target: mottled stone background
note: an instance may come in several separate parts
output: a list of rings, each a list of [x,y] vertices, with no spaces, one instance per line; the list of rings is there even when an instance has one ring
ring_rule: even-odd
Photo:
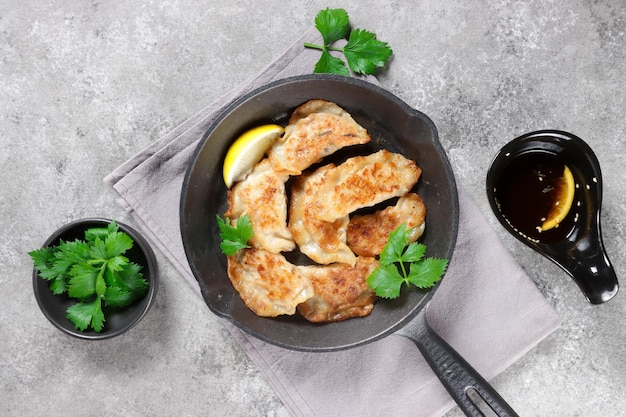
[[[500,147],[520,134],[543,128],[565,129],[585,139],[597,153],[604,175],[603,231],[607,250],[621,278],[626,270],[626,178],[625,174],[626,4],[621,0],[553,0],[299,1],[184,0],[78,1],[3,0],[0,5],[0,272],[0,416],[285,416],[289,415],[253,364],[162,255],[158,253],[162,274],[157,303],[145,319],[129,333],[106,342],[90,343],[69,338],[50,325],[38,309],[31,288],[31,263],[26,252],[39,246],[51,231],[70,220],[97,215],[130,222],[101,178],[175,126],[264,67],[312,25],[317,11],[328,6],[346,8],[354,26],[371,30],[393,47],[395,56],[388,70],[379,76],[384,86],[435,121],[461,186],[468,190],[513,254],[564,320],[562,327],[492,382],[522,416],[622,416],[626,407],[625,294],[602,306],[589,306],[571,280],[559,268],[505,234],[492,215],[485,197],[484,180],[490,161]]]

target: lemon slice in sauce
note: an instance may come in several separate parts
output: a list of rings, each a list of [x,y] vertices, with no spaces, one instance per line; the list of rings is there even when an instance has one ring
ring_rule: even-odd
[[[553,205],[546,219],[541,226],[541,231],[546,231],[556,227],[565,219],[571,208],[574,199],[575,191],[575,182],[571,170],[565,165],[563,174],[558,185],[558,193]]]

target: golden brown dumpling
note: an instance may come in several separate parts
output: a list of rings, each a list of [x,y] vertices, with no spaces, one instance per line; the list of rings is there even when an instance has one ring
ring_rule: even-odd
[[[408,193],[399,199],[396,204],[370,214],[353,216],[350,220],[347,232],[347,244],[354,253],[361,256],[376,256],[381,253],[389,238],[389,234],[403,224],[411,231],[409,235],[409,243],[414,242],[422,235],[425,227],[426,208],[421,198],[416,193]]]
[[[315,206],[312,212],[317,219],[331,222],[347,215],[361,208],[369,207],[394,197],[399,197],[409,192],[418,180],[422,170],[414,162],[399,154],[383,150],[369,155],[353,157],[334,168],[327,170],[319,181],[320,185],[314,190],[315,195],[313,199]]]
[[[282,254],[276,254],[260,249],[251,248],[240,250],[234,255],[228,257],[228,275],[234,287],[240,295],[247,307],[259,316],[270,317],[295,314],[297,305],[313,296],[313,288],[309,278],[300,273],[297,267],[286,260]]]
[[[281,172],[286,172],[292,175],[299,175],[308,167],[340,149],[347,146],[366,143],[370,141],[370,137],[366,130],[361,126],[346,112],[334,103],[321,100],[312,100],[297,108],[293,114],[283,136],[269,149],[268,156],[275,170]]]
[[[230,219],[234,221],[244,214],[249,216],[254,233],[250,241],[253,246],[262,248],[274,253],[278,253],[282,251],[292,251],[295,247],[295,243],[287,226],[287,201],[285,185],[289,175],[275,172],[267,158],[257,164],[251,173],[242,181],[237,183],[229,190],[228,195],[229,208],[225,215]]]
[[[327,222],[316,219],[312,212],[314,205],[311,199],[315,190],[319,185],[319,180],[327,170],[335,166],[331,164],[324,166],[309,174],[298,176],[292,187],[289,208],[289,229],[301,252],[317,263],[326,264],[338,262],[354,265],[356,257],[346,244],[346,235],[349,217],[345,216],[332,222]]]

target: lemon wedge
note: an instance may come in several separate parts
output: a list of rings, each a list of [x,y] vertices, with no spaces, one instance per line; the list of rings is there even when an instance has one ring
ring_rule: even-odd
[[[226,185],[229,189],[235,182],[243,180],[246,176],[263,157],[267,151],[273,144],[277,138],[283,134],[284,130],[282,126],[274,124],[266,124],[250,129],[237,138],[230,147],[225,157],[223,168],[223,177]]]
[[[559,184],[558,194],[553,207],[548,216],[541,226],[541,231],[546,231],[558,226],[565,218],[571,208],[574,199],[575,189],[575,183],[573,175],[569,168],[565,166],[564,171]]]

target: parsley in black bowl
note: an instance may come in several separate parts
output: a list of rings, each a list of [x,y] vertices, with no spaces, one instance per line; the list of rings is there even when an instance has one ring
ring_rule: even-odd
[[[39,249],[28,252],[34,262],[33,283],[35,296],[42,311],[48,320],[63,332],[76,337],[93,340],[114,337],[133,327],[145,316],[155,299],[158,286],[157,262],[154,253],[148,243],[137,231],[126,225],[108,219],[93,218],[74,221],[55,231]]]

